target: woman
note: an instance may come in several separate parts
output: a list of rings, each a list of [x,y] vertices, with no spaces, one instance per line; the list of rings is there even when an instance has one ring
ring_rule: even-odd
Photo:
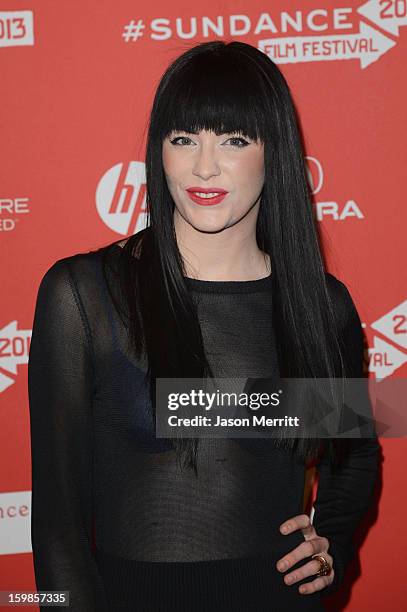
[[[376,437],[340,445],[338,440],[299,438],[276,440],[237,438],[156,438],[156,379],[163,377],[355,377],[363,377],[363,340],[359,317],[346,285],[324,270],[308,189],[298,125],[289,89],[279,69],[267,56],[246,43],[216,41],[197,45],[176,59],[161,78],[152,107],[146,158],[149,226],[124,241],[56,261],[44,275],[38,293],[29,358],[29,387],[32,451],[32,539],[37,589],[70,591],[70,609],[83,612],[114,610],[173,611],[278,611],[289,604],[293,610],[322,610],[321,595],[337,590],[353,550],[352,535],[372,500],[379,448]],[[319,485],[312,525],[302,508],[305,468],[318,459]]]

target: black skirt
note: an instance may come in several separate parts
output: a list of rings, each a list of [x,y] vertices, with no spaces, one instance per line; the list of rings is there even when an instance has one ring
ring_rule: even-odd
[[[285,585],[282,574],[274,567],[278,559],[273,557],[257,557],[242,559],[226,559],[211,561],[187,562],[148,562],[125,559],[104,553],[100,549],[96,549],[95,556],[104,585],[111,612],[123,611],[134,612],[279,612],[287,610],[291,612],[323,612],[324,608],[321,601],[321,591],[303,595],[298,592],[299,585],[311,581],[311,576],[292,585]]]

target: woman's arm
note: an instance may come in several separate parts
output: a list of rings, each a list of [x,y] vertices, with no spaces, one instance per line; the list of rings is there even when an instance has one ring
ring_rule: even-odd
[[[82,306],[71,276],[67,259],[56,262],[45,274],[39,286],[29,355],[28,376],[31,435],[32,477],[32,504],[31,537],[37,590],[69,590],[71,612],[104,612],[108,610],[103,585],[91,549],[92,503],[92,396],[94,380],[90,336]],[[49,606],[39,608],[44,610],[57,609]]]
[[[332,593],[338,589],[343,579],[346,566],[355,555],[353,536],[358,526],[373,500],[374,489],[378,471],[379,451],[380,447],[376,434],[372,432],[372,438],[348,438],[349,450],[340,467],[332,472],[327,453],[323,456],[317,467],[319,474],[318,488],[314,508],[313,524],[319,536],[326,536],[330,542],[329,551],[334,560],[335,573],[333,582],[321,592],[325,595]],[[361,322],[353,301],[345,285],[330,274],[328,285],[333,293],[332,301],[337,314],[347,361],[347,377],[363,378],[363,356],[364,348]],[[364,398],[370,407],[370,399]]]

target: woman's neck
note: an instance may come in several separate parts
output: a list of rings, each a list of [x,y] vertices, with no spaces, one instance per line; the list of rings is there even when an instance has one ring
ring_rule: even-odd
[[[270,256],[259,249],[257,244],[250,248],[244,249],[238,253],[230,253],[227,249],[221,248],[217,249],[215,244],[209,253],[205,248],[203,252],[192,249],[185,245],[178,243],[178,247],[184,262],[186,275],[203,280],[255,280],[259,278],[263,278],[271,273],[271,263]]]
[[[177,232],[177,244],[185,265],[186,276],[204,280],[256,280],[271,274],[271,260],[269,255],[261,251],[257,244],[255,235],[238,236],[228,230],[234,228],[228,228],[222,232],[214,233],[197,232]]]

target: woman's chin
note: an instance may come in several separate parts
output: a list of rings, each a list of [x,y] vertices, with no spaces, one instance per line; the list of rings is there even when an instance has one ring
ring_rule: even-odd
[[[193,210],[195,211],[190,211],[183,217],[184,221],[198,231],[203,232],[208,232],[212,233],[221,231],[225,228],[227,221],[224,214],[215,213],[215,211],[199,211]]]
[[[202,232],[209,233],[217,233],[222,231],[226,228],[226,224],[218,221],[207,221],[209,220],[204,221],[198,220],[200,221],[195,221],[191,222],[191,224],[195,230]]]
[[[219,209],[208,210],[208,208],[195,205],[192,210],[190,207],[188,210],[178,211],[179,217],[176,221],[192,226],[196,231],[208,233],[215,233],[220,232],[227,228],[230,224],[230,216],[225,209],[221,210]],[[200,208],[206,208],[203,210]]]

